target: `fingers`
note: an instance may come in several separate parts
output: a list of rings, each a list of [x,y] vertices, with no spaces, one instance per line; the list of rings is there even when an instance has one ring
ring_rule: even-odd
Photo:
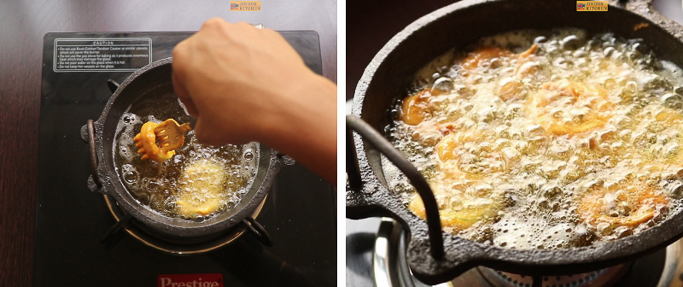
[[[225,132],[225,129],[222,129],[223,132],[218,131],[212,123],[208,122],[200,116],[197,120],[194,130],[196,139],[202,144],[210,145],[215,146],[221,146],[229,143],[239,145],[246,143],[250,141],[244,139],[240,134],[233,132]],[[226,137],[226,135],[231,135],[230,137]]]
[[[259,30],[244,22],[232,24],[216,17],[205,22],[199,31],[176,46],[173,52],[172,75],[173,89],[189,115],[196,117],[195,134],[200,143],[213,145],[240,144],[253,140],[259,133],[259,126],[253,118],[253,114],[263,109],[264,103],[253,98],[279,94],[256,83],[261,81],[272,83],[256,76],[256,71],[271,72],[269,76],[280,80],[280,74],[292,72],[300,75],[308,70],[302,59],[280,34],[269,29]],[[279,72],[272,72],[275,65]],[[289,78],[301,78],[290,74]],[[254,113],[245,112],[254,109]],[[242,92],[247,94],[241,98]],[[286,83],[291,81],[280,81]]]
[[[183,82],[179,80],[177,74],[174,72],[172,76],[172,81],[174,90],[186,112],[195,118],[199,117],[199,113]]]
[[[195,127],[195,135],[199,143],[215,146],[219,146],[223,144],[220,140],[216,138],[217,134],[211,132],[210,127],[205,123],[204,119],[200,117],[197,120]]]
[[[219,28],[229,23],[224,20],[223,19],[218,17],[214,17],[206,21],[202,26],[200,30],[207,30]]]
[[[198,117],[199,113],[185,85],[185,77],[187,66],[185,65],[189,60],[190,55],[189,54],[186,40],[180,43],[174,48],[173,53],[174,59],[172,63],[172,82],[174,91],[182,103],[189,114],[194,117]]]

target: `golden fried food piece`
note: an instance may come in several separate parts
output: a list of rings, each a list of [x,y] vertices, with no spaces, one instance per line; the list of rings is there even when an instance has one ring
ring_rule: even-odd
[[[683,129],[683,117],[680,112],[670,108],[657,107],[648,109],[642,113],[643,117],[635,129],[640,131],[639,133],[630,137],[630,141],[636,147],[632,153],[641,155],[643,162],[641,165],[647,165],[651,171],[661,171],[670,168],[679,168],[683,167],[683,137],[679,135]]]
[[[430,103],[430,99],[434,96],[442,95],[444,91],[433,89],[425,89],[413,95],[406,97],[403,101],[401,109],[400,120],[409,125],[417,125],[421,123],[430,112],[431,108]],[[495,47],[489,47],[487,48],[481,48],[469,53],[467,57],[462,60],[462,68],[466,70],[471,70],[479,66],[482,61],[488,61],[494,58],[505,57],[511,57],[515,55],[506,49]],[[537,51],[538,46],[535,44],[526,51],[516,55],[519,59],[524,60],[528,58]],[[518,88],[511,86],[506,89]],[[511,92],[507,93],[503,92],[505,94],[511,94]]]
[[[538,69],[539,65],[538,63],[532,60],[531,56],[519,56],[520,62],[518,66],[515,71],[515,75],[519,78],[523,78],[531,76],[535,74]]]
[[[640,124],[645,125],[646,130],[650,132],[656,133],[660,133],[668,129],[674,128],[680,130],[683,125],[683,118],[680,111],[675,110],[670,108],[654,108],[652,109],[648,109],[648,112],[644,113],[645,117]]]
[[[480,145],[488,140],[487,138],[493,136],[484,131],[472,130],[466,131],[452,132],[443,137],[435,147],[435,151],[439,160],[439,166],[442,171],[454,178],[464,176],[470,179],[476,179],[488,175],[492,173],[506,170],[509,166],[508,159],[500,152]],[[478,148],[472,148],[465,151],[461,151],[464,156],[462,159],[457,156],[459,148],[468,143],[480,144]]]
[[[496,47],[490,47],[480,48],[474,51],[469,53],[462,61],[461,67],[466,70],[472,70],[476,68],[484,61],[489,61],[495,58],[507,57],[511,57],[515,56],[519,59],[522,60],[526,59],[535,54],[538,49],[538,44],[533,44],[530,48],[523,52],[519,54],[514,54],[508,50],[502,48]]]
[[[496,218],[501,207],[501,204],[494,202],[479,203],[460,201],[463,203],[458,209],[440,208],[440,215],[442,227],[447,228],[452,228],[454,233],[464,230],[481,221],[489,222]],[[409,204],[409,209],[420,218],[426,219],[426,213],[424,205],[420,197],[416,194]]]
[[[175,150],[184,144],[184,135],[192,128],[187,124],[179,125],[174,119],[169,119],[159,124],[148,122],[141,127],[141,132],[134,137],[134,141],[139,149],[137,154],[142,154],[142,159],[151,159],[160,162],[167,160],[175,155]]]
[[[439,95],[443,93],[442,91],[438,90],[425,89],[414,95],[407,97],[403,100],[401,112],[400,119],[407,124],[412,125],[417,125],[421,123],[430,110],[430,105],[429,101],[430,97]]]
[[[521,80],[523,78],[531,75],[535,73],[537,69],[537,63],[531,60],[531,57],[535,54],[538,49],[538,45],[534,44],[527,50],[515,56],[519,59],[519,64],[516,70],[514,77],[506,79],[502,82],[497,95],[504,101],[516,100],[521,98],[527,94],[522,92],[524,86]]]
[[[435,150],[440,161],[444,162],[457,159],[455,155],[454,150],[461,145],[462,136],[454,133],[446,136],[437,144]]]
[[[654,187],[648,186],[634,180],[625,184],[621,184],[609,188],[599,187],[587,192],[581,199],[577,211],[582,221],[596,226],[600,223],[607,223],[614,228],[621,226],[633,228],[652,219],[658,211],[668,206],[668,200],[663,194],[656,192]]]
[[[452,123],[447,123],[445,124],[437,124],[436,127],[440,134],[445,136],[455,131],[456,129],[455,125]]]
[[[498,95],[503,101],[507,101],[519,99],[522,95],[521,91],[524,85],[521,81],[517,80],[511,80],[502,84],[499,90]]]
[[[665,108],[665,109],[655,115],[655,119],[659,122],[659,124],[668,128],[675,128],[683,131],[683,117],[680,112],[669,108]],[[669,154],[662,154],[662,156],[666,158],[666,163],[674,164],[679,166],[683,166],[683,149],[679,148],[674,150]],[[678,138],[677,140],[679,146],[683,146],[683,138]]]
[[[525,59],[533,55],[537,52],[538,48],[538,46],[537,44],[533,44],[530,48],[523,52],[517,55],[521,59]]]
[[[609,111],[612,105],[608,100],[607,92],[602,88],[571,81],[567,80],[561,80],[557,82],[544,83],[536,93],[532,95],[529,101],[527,110],[529,115],[548,132],[557,135],[571,135],[590,130],[594,128],[603,126],[610,117]]]
[[[142,154],[142,159],[151,159],[160,162],[171,158],[176,152],[172,150],[168,151],[163,151],[156,145],[157,139],[155,133],[155,128],[159,125],[152,122],[148,122],[143,125],[139,134],[134,137],[134,141],[139,149],[137,154]]]
[[[683,120],[683,117],[680,112],[669,108],[666,108],[661,111],[655,115],[655,119],[658,121],[662,122],[666,122],[667,124],[671,124],[675,122]]]
[[[179,180],[181,188],[176,202],[178,214],[188,218],[195,218],[199,216],[206,216],[218,210],[222,199],[223,199],[224,185],[227,179],[227,174],[224,167],[217,163],[203,159],[195,162],[185,168]]]
[[[489,61],[495,58],[505,57],[509,57],[514,54],[505,49],[497,47],[487,47],[485,48],[480,48],[474,51],[469,53],[462,61],[462,68],[466,70],[471,70],[475,69],[484,61]]]

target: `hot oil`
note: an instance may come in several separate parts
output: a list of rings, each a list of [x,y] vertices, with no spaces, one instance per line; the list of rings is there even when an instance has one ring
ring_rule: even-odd
[[[136,101],[125,112],[118,123],[114,147],[114,159],[116,170],[124,185],[131,195],[143,205],[166,216],[173,217],[181,217],[194,220],[203,220],[228,209],[235,207],[251,185],[258,168],[259,150],[257,142],[243,145],[229,145],[214,147],[198,143],[193,130],[186,134],[184,144],[171,159],[161,162],[150,160],[142,160],[137,151],[133,139],[144,123],[149,121],[160,123],[167,119],[173,119],[182,124],[189,122],[191,118],[179,104],[176,96],[170,88],[166,93],[147,94]],[[211,196],[212,188],[206,187],[201,183],[192,183],[190,179],[183,176],[183,171],[194,164],[205,164],[205,161],[217,164],[224,169],[225,177],[221,176],[222,187],[220,187],[218,209],[213,213],[206,215],[195,215],[191,218],[181,215],[176,202],[181,192],[189,192],[184,198],[193,198],[199,202],[205,201],[207,196]]]
[[[394,144],[426,177],[435,193],[442,215],[452,211],[488,209],[473,222],[470,217],[446,221],[445,228],[463,237],[497,246],[516,249],[555,249],[582,246],[635,234],[653,226],[679,211],[683,180],[683,121],[681,117],[683,85],[681,69],[668,62],[657,60],[641,41],[620,39],[611,34],[601,34],[590,37],[583,31],[574,28],[549,31],[517,31],[486,38],[467,50],[494,46],[509,50],[509,54],[481,61],[475,69],[464,69],[463,60],[469,53],[450,51],[418,72],[408,97],[428,88],[433,93],[425,101],[424,119],[418,124],[410,125],[401,120],[401,102],[391,111],[395,121],[385,129]],[[383,167],[391,188],[410,206],[416,195],[412,185],[384,158]],[[519,55],[535,43],[539,49],[530,58]]]

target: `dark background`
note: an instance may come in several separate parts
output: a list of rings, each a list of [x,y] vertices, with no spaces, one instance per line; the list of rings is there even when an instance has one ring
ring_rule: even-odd
[[[353,0],[347,0],[347,42],[347,58],[346,100],[351,99],[358,81],[361,77],[365,68],[380,49],[396,34],[408,25],[419,18],[433,11],[458,1],[440,0],[421,1],[409,0],[375,0],[371,1]],[[677,21],[683,18],[683,13],[680,0],[653,0],[655,9],[665,16]]]
[[[33,256],[35,228],[37,159],[43,37],[48,32],[161,31],[197,31],[204,21],[212,17],[221,17],[232,22],[243,21],[255,24],[260,22],[267,28],[278,30],[313,30],[319,32],[323,64],[323,72],[326,77],[336,82],[336,58],[337,4],[335,0],[301,0],[291,1],[261,0],[262,12],[229,12],[229,1],[210,1],[150,0],[90,1],[84,0],[64,1],[22,1],[0,0],[0,286],[31,286],[33,276]]]
[[[365,68],[380,49],[396,34],[415,20],[437,9],[459,1],[445,0],[417,1],[413,0],[375,0],[371,1],[353,0],[347,0],[347,58],[346,100],[352,99],[356,85],[362,75]]]

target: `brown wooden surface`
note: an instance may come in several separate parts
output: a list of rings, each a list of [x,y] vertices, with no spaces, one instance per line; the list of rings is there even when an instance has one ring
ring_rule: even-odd
[[[230,12],[228,0],[182,1],[178,0],[58,1],[22,1],[0,0],[0,286],[32,286],[38,139],[43,37],[46,32],[154,31],[197,31],[204,21],[212,17],[221,17],[229,21],[242,21],[262,24],[266,27],[277,30],[315,30],[320,36],[324,75],[336,83],[336,30],[336,0],[299,0],[293,1],[261,0],[262,12]]]

